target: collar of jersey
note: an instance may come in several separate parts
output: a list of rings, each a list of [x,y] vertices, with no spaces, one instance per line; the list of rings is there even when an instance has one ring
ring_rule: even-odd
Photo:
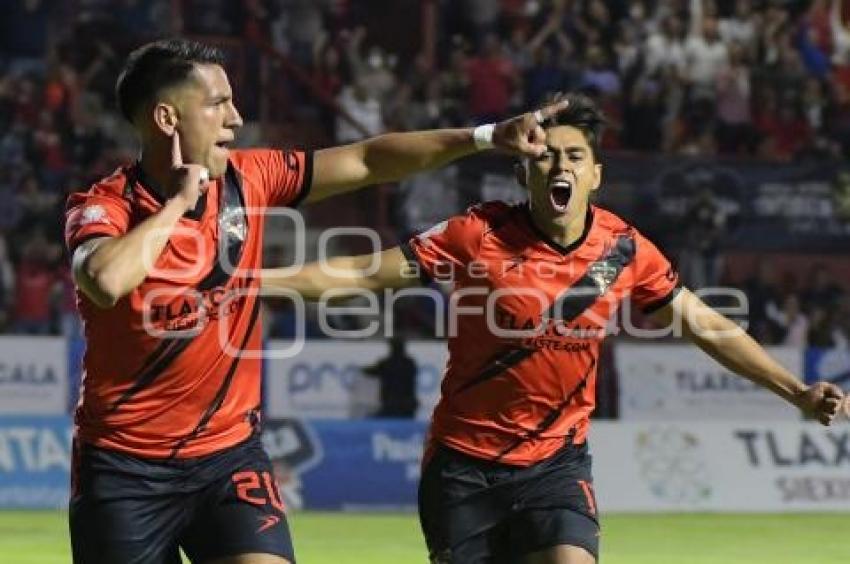
[[[165,193],[155,181],[144,173],[139,161],[136,161],[130,168],[129,172],[133,183],[151,196],[158,204],[163,205],[166,203]],[[199,197],[195,208],[184,213],[183,218],[190,219],[196,221],[200,220],[206,210],[207,198],[207,191]]]
[[[594,251],[597,245],[593,235],[594,229],[595,210],[594,206],[589,205],[586,213],[586,219],[584,229],[580,237],[568,246],[564,246],[554,240],[534,223],[533,218],[531,214],[529,204],[522,205],[522,214],[530,230],[532,231],[534,238],[555,252],[564,257],[568,256],[580,258],[596,258]]]

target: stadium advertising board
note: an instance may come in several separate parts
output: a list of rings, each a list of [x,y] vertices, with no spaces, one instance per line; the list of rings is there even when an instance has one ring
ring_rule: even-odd
[[[726,370],[707,355],[693,346],[677,344],[618,343],[614,350],[619,386],[619,416],[625,420],[689,421],[707,419],[720,419],[757,420],[770,419],[789,420],[797,417],[796,410],[770,392]],[[775,347],[768,349],[771,355],[794,374],[802,374],[802,352],[795,348]]]
[[[312,509],[412,509],[416,507],[416,496],[426,425],[423,421],[388,420],[342,421],[310,421],[308,425],[320,443],[320,456],[312,467],[300,474],[304,507]]]
[[[0,415],[25,415],[38,414],[45,415],[66,413],[68,398],[68,359],[65,339],[58,337],[6,336],[0,338]]]
[[[814,423],[747,424],[743,423],[692,423],[679,425],[659,423],[613,423],[599,422],[591,432],[591,448],[594,458],[595,489],[602,511],[787,511],[850,510],[850,426],[845,422],[828,429]]]
[[[70,451],[72,428],[70,419],[63,416],[51,417],[0,417],[0,508],[58,508],[67,506],[69,487]]]
[[[268,360],[266,366],[265,402],[269,417],[293,417],[343,419],[363,417],[377,410],[379,403],[379,385],[376,379],[365,376],[362,372],[363,367],[373,364],[387,355],[388,347],[383,341],[342,342],[317,340],[307,341],[302,352],[293,358]],[[420,403],[416,418],[425,419],[429,417],[439,397],[439,386],[447,355],[446,346],[441,342],[408,342],[406,351],[417,362],[417,397]],[[268,347],[278,346],[272,340]]]
[[[822,380],[833,382],[845,390],[850,391],[850,350],[844,349],[823,349],[811,348],[806,350],[805,361],[805,377],[807,383],[813,383]]]
[[[728,511],[733,512],[850,510],[850,426],[845,422],[829,428],[807,423],[752,424],[747,422],[697,423],[678,424],[649,422],[596,422],[591,433],[591,451],[594,461],[595,488],[602,512],[633,511]],[[294,418],[265,420],[263,443],[271,457],[284,501],[290,509],[414,509],[427,423],[413,420],[305,420]],[[55,508],[67,505],[69,483],[71,422],[67,416],[49,417],[0,417],[0,508]]]

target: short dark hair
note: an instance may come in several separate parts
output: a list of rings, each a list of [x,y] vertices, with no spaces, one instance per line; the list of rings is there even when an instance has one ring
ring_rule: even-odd
[[[542,124],[544,128],[559,126],[571,126],[577,128],[583,133],[592,152],[595,161],[599,161],[599,153],[602,134],[607,121],[603,113],[596,104],[589,96],[579,93],[569,93],[556,97],[553,101],[568,100],[568,107]]]
[[[219,49],[197,42],[185,39],[175,38],[148,43],[130,53],[124,67],[117,80],[115,89],[118,108],[122,114],[128,121],[132,122],[136,114],[142,106],[153,101],[157,94],[163,89],[186,80],[196,64],[224,64],[224,55]]]

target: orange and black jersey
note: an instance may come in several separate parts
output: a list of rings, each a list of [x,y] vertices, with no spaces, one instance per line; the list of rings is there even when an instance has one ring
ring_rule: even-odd
[[[533,224],[527,205],[510,206],[501,202],[491,202],[471,208],[465,215],[452,218],[411,239],[402,249],[410,260],[417,262],[426,278],[449,280],[453,285],[449,324],[449,357],[430,433],[429,454],[437,442],[477,457],[526,466],[551,456],[568,440],[584,442],[595,401],[595,385],[601,341],[611,320],[626,297],[646,312],[659,308],[673,300],[679,288],[678,276],[669,262],[649,240],[614,214],[596,206],[589,208],[585,230],[580,239],[569,247],[558,246]]]
[[[81,397],[75,416],[77,437],[84,442],[145,457],[196,457],[219,451],[247,439],[259,418],[261,380],[261,335],[258,295],[265,208],[294,206],[307,196],[311,183],[312,153],[258,149],[231,151],[227,173],[212,183],[193,211],[182,216],[147,279],[110,309],[100,309],[77,288],[77,303],[84,325],[86,342]],[[159,210],[165,201],[136,165],[120,169],[67,201],[65,240],[71,252],[87,239],[122,235]]]

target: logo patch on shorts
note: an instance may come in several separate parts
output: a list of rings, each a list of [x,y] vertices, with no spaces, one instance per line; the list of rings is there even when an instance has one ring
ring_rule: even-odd
[[[80,220],[80,225],[86,225],[94,223],[98,223],[109,224],[110,222],[109,218],[107,217],[105,209],[100,205],[92,205],[82,209],[82,216]]]
[[[269,515],[264,517],[257,517],[263,521],[263,522],[256,532],[259,534],[270,528],[274,526],[280,522],[280,517],[273,515]]]

